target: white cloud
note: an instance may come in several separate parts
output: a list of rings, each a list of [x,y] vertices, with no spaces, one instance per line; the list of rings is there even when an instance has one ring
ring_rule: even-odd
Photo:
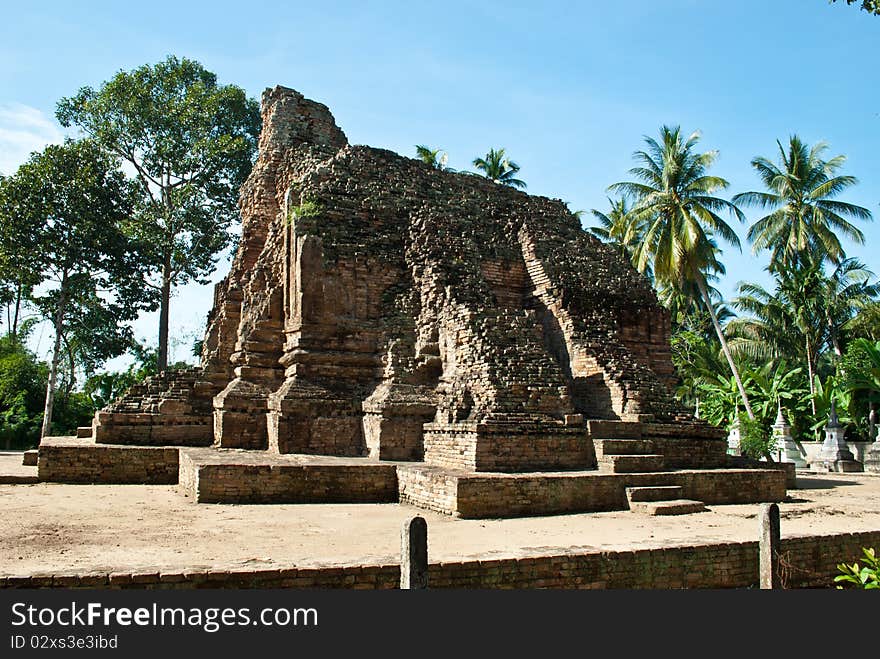
[[[40,150],[49,144],[62,142],[64,135],[57,123],[38,109],[19,103],[0,104],[0,174],[10,175],[27,159],[31,152]]]

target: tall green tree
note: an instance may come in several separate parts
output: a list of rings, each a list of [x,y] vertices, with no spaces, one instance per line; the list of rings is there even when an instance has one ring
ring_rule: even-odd
[[[588,231],[601,240],[615,244],[619,247],[622,256],[632,261],[637,247],[643,242],[645,233],[647,229],[647,221],[642,217],[634,217],[631,212],[630,203],[626,197],[621,197],[616,199],[608,198],[609,209],[606,213],[593,208],[590,213],[599,221],[599,226],[590,227]],[[652,275],[649,265],[643,273],[651,279]]]
[[[838,358],[843,355],[842,337],[846,334],[846,330],[860,311],[876,303],[880,290],[880,282],[869,283],[873,274],[865,265],[855,258],[846,258],[841,261],[827,277],[823,277],[821,297],[824,317],[828,333],[829,347]]]
[[[21,188],[14,179],[7,177],[0,177],[0,303],[6,307],[6,325],[7,333],[14,341],[18,335],[25,307],[34,288],[42,278],[38,262],[38,251],[35,240],[37,227],[28,225],[21,212]]]
[[[844,327],[848,335],[857,338],[865,338],[876,341],[880,341],[880,301],[875,301],[859,306],[853,318],[846,323]]]
[[[645,136],[647,150],[637,151],[633,157],[639,165],[629,171],[637,181],[617,183],[609,187],[609,191],[626,195],[635,201],[631,216],[647,223],[644,239],[634,253],[637,269],[644,271],[651,264],[656,283],[680,290],[695,286],[711,319],[749,418],[754,418],[747,395],[714,308],[707,282],[707,275],[724,272],[724,265],[720,262],[716,236],[739,248],[740,243],[735,231],[720,217],[719,212],[728,212],[743,222],[745,218],[735,204],[713,194],[730,186],[725,179],[707,174],[717,157],[717,151],[698,152],[696,148],[700,135],[697,131],[684,137],[679,127],[662,126],[659,140]]]
[[[483,175],[499,184],[525,189],[527,186],[523,180],[516,178],[516,174],[520,171],[520,166],[506,156],[504,147],[499,149],[490,149],[488,153],[483,157],[478,157],[474,159],[472,163],[474,167],[481,171]]]
[[[10,332],[0,338],[0,440],[6,450],[16,447],[29,447],[38,443],[41,423],[47,376],[45,365],[38,361],[35,354],[27,348],[23,339],[25,339],[33,323],[24,323],[21,332],[14,337]]]
[[[85,86],[75,96],[60,100],[56,115],[63,126],[76,125],[108,151],[132,166],[141,195],[130,230],[141,243],[150,247],[142,256],[151,266],[151,276],[147,282],[157,296],[159,309],[159,370],[167,367],[170,300],[172,289],[191,280],[204,282],[216,266],[217,255],[233,241],[229,228],[238,217],[237,201],[239,189],[252,168],[260,125],[259,106],[235,85],[218,85],[216,76],[194,60],[170,56],[159,64],[143,66],[128,72],[121,71],[97,90]]]
[[[823,277],[820,264],[814,264],[807,268],[794,268],[777,272],[775,292],[769,292],[758,284],[746,283],[739,285],[740,295],[734,301],[734,306],[750,315],[732,321],[729,325],[729,331],[735,336],[734,349],[743,352],[755,360],[776,360],[787,357],[797,359],[806,365],[812,395],[816,369],[820,354],[828,339],[828,331],[822,306],[821,293],[823,286]]]
[[[838,233],[861,245],[864,241],[864,234],[846,218],[869,221],[873,218],[868,209],[835,199],[858,182],[854,176],[836,174],[847,159],[842,154],[826,160],[822,157],[828,147],[824,142],[811,147],[793,134],[786,149],[778,140],[779,162],[775,163],[764,157],[756,157],[751,162],[767,191],[754,191],[737,194],[731,200],[736,204],[754,206],[771,212],[755,222],[747,232],[755,253],[767,248],[771,253],[771,268],[794,267],[806,260],[826,259],[838,264],[845,256]]]
[[[32,155],[9,180],[10,191],[16,201],[15,221],[32,233],[30,247],[40,274],[41,294],[32,301],[53,327],[55,336],[49,368],[41,436],[49,435],[59,370],[64,347],[78,336],[95,363],[122,353],[131,339],[131,329],[123,323],[134,318],[145,301],[137,247],[121,232],[133,211],[132,187],[119,168],[118,162],[90,140],[67,141],[62,145],[50,145],[43,151]]]

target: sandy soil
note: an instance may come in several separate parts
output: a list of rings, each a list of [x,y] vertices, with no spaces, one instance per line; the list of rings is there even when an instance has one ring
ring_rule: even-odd
[[[625,549],[694,544],[703,541],[738,541],[758,538],[757,505],[711,506],[708,512],[675,517],[645,517],[628,511],[496,520],[459,520],[404,505],[197,505],[178,493],[176,486],[108,485],[69,485],[38,483],[0,486],[0,574],[65,573],[89,571],[168,570],[185,568],[276,567],[392,562],[398,559],[400,526],[405,519],[418,513],[428,520],[430,555],[432,561],[519,556],[543,553],[552,548]],[[880,477],[857,474],[822,475],[798,474],[799,489],[789,491],[789,501],[781,504],[782,536],[880,529]]]

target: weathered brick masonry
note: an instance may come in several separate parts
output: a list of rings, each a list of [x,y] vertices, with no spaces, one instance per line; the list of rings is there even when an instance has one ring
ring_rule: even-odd
[[[679,589],[684,588],[750,588],[758,585],[758,542],[750,542],[710,543],[641,550],[591,552],[573,551],[488,560],[433,563],[429,565],[429,588]],[[265,570],[222,569],[208,570],[73,573],[65,574],[0,575],[0,588],[99,588],[178,589],[209,588],[320,588],[395,589],[400,581],[399,564],[387,564],[329,567],[294,567]],[[831,588],[838,563],[855,561],[861,558],[861,547],[880,547],[880,532],[791,537],[782,539],[783,588]]]
[[[624,510],[628,508],[625,487],[680,485],[684,497],[710,504],[753,503],[757,491],[767,500],[780,501],[786,497],[786,474],[780,470],[679,470],[667,472],[618,474],[590,472],[570,472],[522,474],[514,476],[506,474],[484,474],[445,470],[429,466],[399,466],[400,501],[463,518],[483,518]]]
[[[162,393],[155,383],[135,389],[98,420],[124,436],[122,413],[143,414],[205,417],[204,397],[227,379],[213,401],[213,436],[220,446],[341,455],[382,454],[386,444],[391,454],[418,458],[422,423],[433,420],[436,434],[446,425],[452,437],[460,424],[527,426],[530,432],[567,436],[575,432],[562,421],[567,414],[673,422],[688,418],[664,387],[673,374],[669,353],[669,320],[649,284],[610,248],[590,236],[561,201],[531,196],[474,175],[442,171],[382,149],[350,145],[325,106],[309,101],[293,90],[277,87],[264,93],[259,160],[241,195],[243,238],[228,278],[218,286],[204,344],[202,367]],[[486,468],[516,471],[547,468],[546,444],[525,442],[515,450],[487,439]],[[135,429],[147,420],[133,417],[127,434],[135,439],[149,434]]]
[[[178,482],[178,449],[174,447],[160,447],[93,444],[89,438],[57,437],[47,437],[41,441],[38,457],[38,470],[40,481],[89,484],[94,483],[122,484],[172,484]]]
[[[221,452],[204,449],[181,450],[180,465],[180,490],[200,503],[381,503],[398,502],[398,488],[395,464],[390,463],[368,463],[362,461],[310,456],[278,456],[270,462],[252,459],[232,449]]]
[[[184,460],[181,484],[196,499],[237,501],[360,500],[388,491],[393,468],[378,468],[379,461],[408,461],[436,471],[407,472],[408,501],[449,512],[500,515],[604,508],[620,498],[620,480],[607,495],[603,481],[566,482],[537,472],[712,470],[728,465],[722,433],[686,413],[669,392],[675,377],[669,352],[670,320],[651,286],[614,248],[591,237],[561,200],[526,194],[476,175],[442,170],[383,149],[351,145],[327,108],[290,89],[277,87],[264,91],[258,160],[240,195],[242,237],[228,277],[216,287],[199,368],[163,374],[133,387],[122,399],[96,415],[92,432],[97,445],[194,446],[250,450],[262,458]],[[780,500],[773,474],[750,477],[729,476],[748,501]],[[375,463],[274,464],[280,455],[368,458]],[[708,477],[689,491],[714,501],[723,487]],[[84,447],[81,471],[113,472]],[[520,475],[496,482],[478,479],[479,474]],[[462,498],[455,506],[447,505],[449,496]]]

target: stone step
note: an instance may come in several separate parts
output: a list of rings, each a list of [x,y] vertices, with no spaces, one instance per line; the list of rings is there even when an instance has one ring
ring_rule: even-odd
[[[664,470],[664,460],[663,455],[657,454],[640,454],[636,455],[605,455],[597,460],[600,469],[614,473],[654,472]]]
[[[587,423],[588,434],[595,439],[610,438],[616,438],[639,439],[642,437],[642,424],[639,422],[629,422],[613,420],[589,420]]]
[[[97,435],[93,441],[99,444],[157,447],[175,446],[210,446],[214,443],[213,428],[210,417],[192,417],[189,423],[166,424],[132,423],[128,425],[113,423],[97,426]]]
[[[652,502],[673,500],[682,498],[683,488],[678,485],[672,485],[668,486],[656,486],[626,487],[627,500],[632,504],[634,502]]]
[[[83,427],[77,427],[76,432],[76,436],[80,438],[88,438],[92,437],[92,426],[87,426]]]
[[[686,499],[676,499],[674,500],[630,502],[630,510],[638,513],[656,516],[667,515],[681,515],[702,512],[706,510],[704,502]]]
[[[22,466],[37,466],[38,460],[38,449],[32,449],[24,452],[22,459]]]
[[[647,454],[653,454],[655,450],[654,444],[651,440],[633,439],[595,439],[594,444],[597,456],[608,455],[624,455]]]

